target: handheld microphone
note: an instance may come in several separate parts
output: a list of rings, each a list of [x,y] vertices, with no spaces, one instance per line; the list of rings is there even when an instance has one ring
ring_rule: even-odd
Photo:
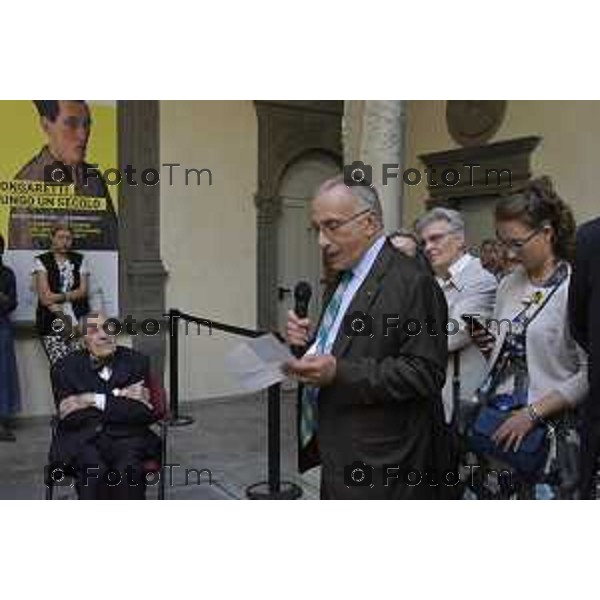
[[[305,281],[299,281],[294,288],[294,302],[295,300],[294,311],[299,318],[306,318],[308,314],[308,308],[312,293],[311,285]],[[300,346],[292,346],[291,349],[293,354],[298,358],[304,353],[305,348]]]

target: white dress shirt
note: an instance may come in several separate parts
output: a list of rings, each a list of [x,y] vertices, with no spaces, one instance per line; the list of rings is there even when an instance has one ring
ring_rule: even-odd
[[[106,403],[106,395],[97,393],[98,394],[94,394],[94,398],[96,406],[99,410],[104,410]],[[109,366],[105,366],[98,372],[98,376],[102,379],[107,382],[110,378],[112,374],[112,370]],[[114,395],[115,390],[113,390]]]
[[[352,270],[353,276],[348,285],[342,297],[342,300],[335,320],[328,333],[323,354],[329,354],[336,339],[344,317],[347,310],[350,305],[352,300],[364,281],[371,269],[385,242],[385,237],[383,234],[375,240],[367,251],[363,255],[359,262]],[[316,340],[305,354],[307,355],[316,354],[317,346]]]

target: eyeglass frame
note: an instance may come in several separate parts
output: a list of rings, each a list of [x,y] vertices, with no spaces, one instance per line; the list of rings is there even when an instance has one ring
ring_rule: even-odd
[[[434,239],[428,238],[426,239],[421,237],[419,241],[419,245],[421,248],[425,248],[428,242],[437,245],[450,236],[456,234],[461,230],[454,228],[452,228],[447,231],[442,233],[434,234]]]
[[[339,221],[331,219],[330,221],[332,224],[328,225],[326,221],[317,228],[314,224],[312,227],[313,231],[317,232],[323,232],[326,236],[331,234],[335,234],[337,230],[346,225],[357,219],[361,216],[373,212],[371,208],[367,208],[352,215],[346,219]]]
[[[502,247],[516,252],[520,252],[533,238],[543,231],[545,226],[534,229],[531,234],[524,238],[519,240],[511,240],[507,242],[498,236],[497,237],[498,241]]]

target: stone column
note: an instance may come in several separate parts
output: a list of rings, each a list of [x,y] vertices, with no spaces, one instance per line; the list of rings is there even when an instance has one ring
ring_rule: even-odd
[[[402,180],[404,147],[404,101],[360,101],[352,100],[344,102],[343,133],[344,163],[348,165],[357,159],[372,166],[373,182],[381,198],[386,232],[393,231],[402,225],[403,209],[402,205],[403,193],[403,184]],[[396,174],[395,178],[388,178],[386,185],[382,185],[383,164],[399,165],[398,169],[389,169],[390,174]]]
[[[120,311],[121,317],[130,315],[136,318],[138,331],[144,319],[155,319],[162,325],[159,335],[150,336],[140,333],[132,338],[134,348],[149,355],[153,372],[162,379],[164,370],[168,321],[162,317],[166,310],[165,297],[166,272],[160,256],[160,184],[150,186],[139,183],[141,173],[144,169],[153,168],[160,172],[160,110],[159,101],[118,101],[119,149],[119,165],[122,173],[129,164],[136,169],[137,186],[122,184],[119,190],[119,267]]]

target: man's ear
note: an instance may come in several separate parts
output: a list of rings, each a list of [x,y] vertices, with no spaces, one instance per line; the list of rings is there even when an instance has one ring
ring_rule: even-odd
[[[373,235],[380,229],[382,225],[378,217],[373,212],[369,212],[367,215],[368,222],[370,234]]]
[[[42,129],[47,136],[49,133],[50,122],[48,118],[44,116],[40,117],[40,124]]]

